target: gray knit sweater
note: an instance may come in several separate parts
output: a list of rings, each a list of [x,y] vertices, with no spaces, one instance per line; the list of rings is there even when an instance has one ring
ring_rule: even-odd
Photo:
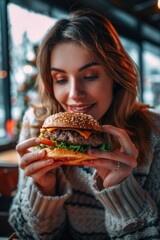
[[[148,153],[147,162],[145,166],[135,168],[130,176],[121,183],[111,187],[101,190],[97,189],[96,181],[98,176],[94,169],[87,167],[71,167],[69,172],[64,166],[57,169],[57,194],[54,196],[44,196],[36,186],[30,177],[25,177],[23,171],[20,169],[19,178],[19,186],[11,208],[9,222],[15,230],[20,239],[43,239],[47,240],[51,239],[58,240],[62,239],[69,240],[73,239],[80,240],[101,240],[105,239],[124,240],[156,240],[160,239],[160,135],[157,133],[152,133],[150,141],[152,151]],[[42,123],[36,121],[34,117],[33,109],[29,109],[24,116],[22,130],[20,136],[20,141],[39,135],[39,130],[38,126]],[[160,117],[155,113],[150,113],[150,117],[160,129]],[[29,124],[32,128],[28,128]]]

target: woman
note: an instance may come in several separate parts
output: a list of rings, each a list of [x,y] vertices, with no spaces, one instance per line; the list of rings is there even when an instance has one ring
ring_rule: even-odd
[[[10,223],[17,233],[20,239],[127,239],[160,239],[159,229],[160,221],[160,180],[159,176],[160,166],[160,117],[155,113],[151,112],[147,106],[137,101],[137,93],[138,73],[134,64],[121,45],[117,32],[108,20],[97,13],[87,10],[74,12],[69,19],[60,20],[53,26],[45,37],[40,47],[37,62],[39,72],[38,83],[40,100],[44,108],[38,110],[31,108],[25,113],[17,151],[20,156],[20,174],[18,190],[10,211]],[[103,130],[111,136],[111,143],[114,150],[102,153],[91,150],[87,153],[94,156],[98,159],[94,161],[84,161],[84,167],[64,167],[61,160],[57,162],[48,158],[45,150],[39,151],[31,151],[30,148],[41,145],[38,138],[39,130],[44,119],[47,115],[55,113],[61,111],[90,113],[103,126]]]

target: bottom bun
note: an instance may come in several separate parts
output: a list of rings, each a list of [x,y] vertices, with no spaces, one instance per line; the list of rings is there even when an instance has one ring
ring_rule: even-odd
[[[63,161],[63,164],[66,165],[85,165],[82,162],[86,160],[92,160],[96,158],[94,157],[93,157],[87,154],[88,153],[75,152],[72,150],[67,150],[63,148],[57,148],[53,149],[45,148],[45,149],[47,152],[47,156],[53,158],[55,159],[53,160],[59,160]]]

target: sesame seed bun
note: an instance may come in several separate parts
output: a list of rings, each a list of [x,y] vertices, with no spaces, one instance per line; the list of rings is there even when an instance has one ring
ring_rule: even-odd
[[[56,127],[69,128],[82,129],[87,130],[98,131],[102,132],[102,129],[98,122],[90,115],[81,113],[64,112],[60,112],[47,117],[42,126],[43,128]]]

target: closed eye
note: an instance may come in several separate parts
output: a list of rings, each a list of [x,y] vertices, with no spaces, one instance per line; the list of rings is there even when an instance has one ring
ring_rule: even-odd
[[[98,75],[91,75],[89,76],[85,76],[84,79],[88,80],[92,80],[90,81],[97,79],[98,77]]]
[[[69,80],[65,79],[56,79],[55,82],[57,84],[64,84]]]

